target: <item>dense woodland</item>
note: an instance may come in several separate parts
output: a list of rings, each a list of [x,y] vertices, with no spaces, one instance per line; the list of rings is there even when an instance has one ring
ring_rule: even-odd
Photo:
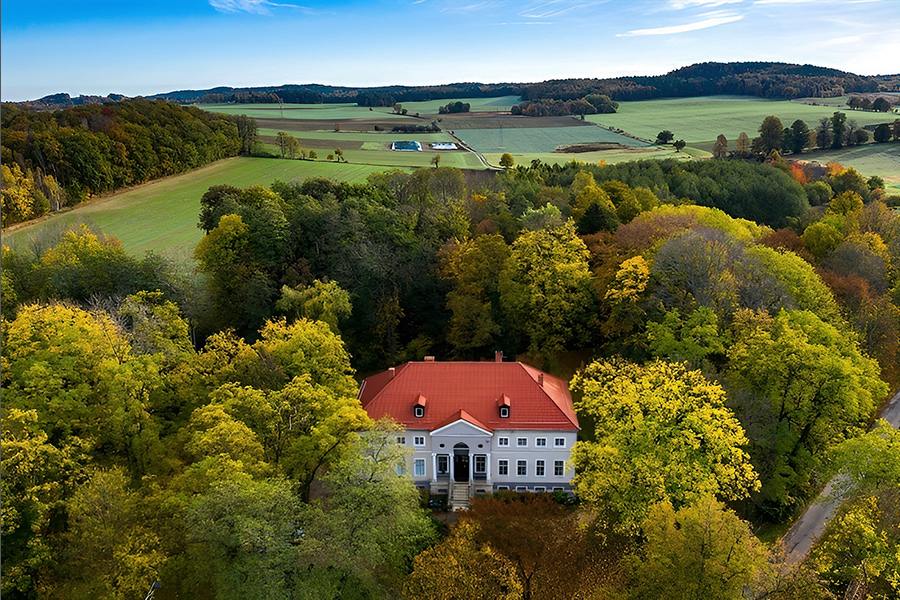
[[[389,86],[373,88],[359,88],[316,85],[290,85],[253,88],[235,88],[223,87],[206,90],[184,90],[160,94],[155,97],[188,103],[201,102],[272,102],[274,97],[288,103],[355,102],[362,106],[391,106],[395,103],[450,98],[520,95],[525,100],[577,100],[589,94],[604,94],[618,101],[670,97],[683,97],[722,94],[732,94],[774,98],[831,97],[853,92],[863,93],[895,89],[893,79],[857,75],[834,69],[805,65],[764,62],[746,62],[724,63],[709,62],[688,66],[660,76],[636,76],[602,79],[576,79],[554,80],[537,83],[461,83],[433,86]]]
[[[162,101],[129,100],[117,103],[84,105],[52,112],[24,109],[8,102],[2,105],[2,131],[3,225],[28,220],[79,202],[91,196],[186,171],[247,150],[239,118],[215,114]]]
[[[900,433],[886,425],[867,432],[884,400],[900,383],[900,215],[888,207],[883,182],[837,165],[799,171],[777,156],[767,163],[728,159],[692,162],[646,161],[607,166],[533,164],[496,173],[437,168],[375,174],[363,185],[317,179],[247,188],[212,186],[201,199],[195,271],[152,255],[131,257],[118,242],[82,228],[35,241],[26,251],[3,250],[3,594],[10,598],[137,597],[158,579],[157,598],[771,598],[835,598],[852,585],[885,600],[900,594]],[[411,483],[394,470],[402,455],[390,423],[371,423],[356,399],[356,376],[431,353],[443,359],[484,359],[497,350],[572,378],[583,430],[573,452],[576,498],[507,494],[481,500],[451,529],[433,520]],[[847,474],[848,501],[806,563],[789,568],[761,537],[791,521],[835,471]]]

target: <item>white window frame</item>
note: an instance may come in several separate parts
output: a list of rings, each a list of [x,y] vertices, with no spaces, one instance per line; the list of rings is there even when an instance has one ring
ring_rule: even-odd
[[[395,471],[398,476],[402,476],[406,475],[406,465],[404,460],[403,462],[399,462],[395,467]]]
[[[538,492],[541,493],[546,492],[546,487],[544,486],[535,486],[534,488],[534,492]]]
[[[427,471],[426,460],[423,458],[414,458],[414,464],[413,471],[414,477],[427,477]],[[419,467],[421,464],[421,474],[419,471]]]
[[[496,491],[507,491],[510,489],[508,485],[498,485],[496,489],[498,490]]]
[[[554,492],[561,492],[565,491],[563,487],[553,487],[552,490]]]
[[[564,437],[555,437],[554,440],[554,448],[565,448],[567,444],[566,443],[566,438]]]
[[[528,438],[526,437],[517,437],[516,440],[516,447],[519,448],[523,448],[528,447]]]
[[[546,463],[544,459],[537,459],[535,462],[535,477],[544,477],[546,474]]]
[[[497,439],[497,443],[498,447],[509,447],[509,437],[498,437]]]
[[[424,407],[420,406],[416,406],[415,408],[414,406],[414,414],[416,418],[423,418],[425,413],[425,411]]]
[[[438,454],[436,460],[437,467],[439,475],[449,475],[450,471],[450,456],[447,454]],[[441,462],[442,460],[446,462],[445,468],[441,469]]]
[[[509,407],[505,406],[501,406],[499,412],[500,419],[501,418],[509,418],[510,411]]]
[[[537,447],[541,447],[543,448],[547,446],[547,438],[545,437],[537,437],[535,440],[535,446]]]
[[[414,446],[419,447],[424,447],[426,444],[425,440],[425,436],[414,436],[413,440]]]
[[[482,474],[486,474],[487,470],[487,455],[483,454],[474,454],[473,457],[473,473]],[[479,469],[479,459],[482,462]]]
[[[498,475],[509,476],[509,459],[498,459]]]
[[[406,444],[406,440],[405,436],[397,436],[396,440],[398,445],[404,445]]]
[[[565,461],[561,460],[554,460],[554,476],[557,477],[565,476]],[[560,467],[561,473],[557,473],[557,468]]]
[[[515,491],[519,493],[525,492],[529,491],[528,490],[527,486],[523,486],[521,485],[519,486],[515,486]]]
[[[527,471],[528,473],[527,465],[528,461],[524,459],[517,459],[516,464],[516,477],[527,477]],[[521,472],[524,467],[524,473]]]

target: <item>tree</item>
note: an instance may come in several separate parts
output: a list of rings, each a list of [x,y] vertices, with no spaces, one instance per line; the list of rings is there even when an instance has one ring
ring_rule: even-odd
[[[412,572],[405,583],[405,596],[411,600],[430,598],[436,600],[456,600],[462,598],[474,600],[520,600],[523,592],[514,563],[488,545],[483,545],[476,542],[477,525],[469,520],[463,520],[453,528],[449,536],[438,545],[415,556]]]
[[[673,146],[677,152],[679,152],[686,146],[686,142],[682,139],[681,139],[674,141]]]
[[[782,146],[784,127],[781,121],[778,117],[769,115],[765,118],[759,128],[759,137],[762,153],[767,156],[774,150],[781,150]]]
[[[896,119],[892,125],[892,136],[894,141],[900,141],[900,119]]]
[[[587,335],[593,301],[590,284],[591,274],[588,263],[589,252],[570,222],[557,229],[525,232],[514,242],[511,253],[500,276],[500,301],[512,330],[529,339],[531,350],[550,356],[555,352],[582,343]]]
[[[831,147],[833,139],[831,120],[824,116],[820,121],[818,126],[816,129],[816,144],[818,148],[823,149]]]
[[[432,158],[431,160],[431,164],[436,168],[438,168],[440,161],[441,158],[439,154],[435,154]]]
[[[666,312],[661,322],[647,322],[647,335],[649,347],[653,356],[672,361],[684,361],[692,367],[699,369],[707,365],[706,360],[711,356],[723,356],[728,338],[719,331],[719,319],[715,312],[707,307],[699,307],[683,318],[677,308]]]
[[[493,497],[475,499],[462,521],[475,525],[474,540],[483,547],[495,550],[514,565],[523,600],[538,598],[571,598],[612,595],[617,591],[620,575],[619,561],[624,540],[613,534],[599,534],[584,523],[578,511],[560,504],[553,496],[545,494],[501,494]]]
[[[891,127],[887,124],[880,124],[875,127],[874,133],[874,141],[880,143],[890,142],[891,136]]]
[[[900,431],[893,427],[887,421],[880,419],[872,430],[856,437],[845,440],[833,448],[830,454],[831,471],[842,474],[847,478],[847,486],[855,494],[877,493],[886,490],[896,490],[900,484]]]
[[[728,151],[728,143],[727,139],[723,134],[719,134],[713,147],[712,153],[714,158],[719,159],[723,159],[727,157]]]
[[[334,151],[334,155],[337,161],[340,162],[346,162],[343,151],[341,148],[336,148]]]
[[[812,490],[811,473],[823,451],[863,424],[886,393],[887,385],[879,379],[879,368],[876,362],[861,352],[855,339],[833,325],[824,322],[812,312],[783,310],[773,317],[763,313],[742,312],[735,319],[733,344],[728,352],[729,366],[725,377],[736,412],[743,422],[750,423],[751,454],[764,485],[756,502],[762,510],[775,518],[781,517],[804,500]]]
[[[880,96],[874,100],[872,104],[872,109],[878,112],[891,112],[891,105],[890,101],[886,98]]]
[[[842,148],[844,144],[846,132],[846,114],[837,110],[831,118],[831,133],[832,139],[831,148],[836,149]]]
[[[639,526],[653,504],[666,500],[681,508],[706,495],[716,495],[726,499],[742,499],[759,486],[747,454],[741,447],[747,443],[742,427],[725,405],[725,392],[721,387],[708,381],[699,371],[691,371],[682,364],[657,361],[644,366],[631,363],[594,361],[573,379],[571,387],[583,396],[576,403],[577,410],[595,424],[595,441],[579,441],[571,452],[575,473],[573,485],[581,500],[609,509],[620,527],[630,531]]]
[[[843,232],[831,222],[823,220],[812,224],[803,232],[802,239],[805,247],[817,258],[823,258],[836,248],[845,237]]]
[[[792,123],[790,130],[791,134],[790,143],[790,149],[793,154],[799,154],[809,145],[810,131],[808,126],[803,120],[797,119]]]
[[[276,137],[276,142],[279,148],[281,158],[285,158],[288,151],[289,141],[294,138],[289,133],[282,131],[278,131]]]
[[[667,130],[662,130],[664,131],[659,132],[656,138],[656,143],[662,145],[668,144],[674,139],[674,135],[671,131]]]
[[[254,119],[245,115],[237,115],[235,119],[238,131],[238,136],[240,143],[240,148],[239,153],[243,155],[250,155],[254,148],[257,138],[257,123]]]
[[[339,323],[350,316],[352,309],[349,293],[335,281],[323,282],[317,279],[310,286],[295,288],[283,286],[281,292],[281,297],[276,303],[277,310],[294,318],[304,318],[326,322],[334,333],[339,333]]]
[[[693,504],[676,510],[668,501],[653,506],[642,526],[646,541],[642,554],[633,560],[632,579],[635,591],[634,597],[641,599],[689,599],[708,598],[741,600],[747,597],[744,592],[769,569],[767,548],[752,533],[749,525],[711,496],[704,496]]]
[[[506,169],[508,169],[514,166],[514,160],[513,156],[509,153],[502,153],[500,160],[500,166]]]
[[[601,230],[611,231],[615,229],[619,222],[616,208],[605,189],[597,185],[592,175],[586,171],[581,171],[575,178],[572,184],[571,189],[575,196],[572,206],[572,216],[576,222],[579,233],[584,234],[594,233]]]
[[[737,140],[736,145],[736,151],[738,155],[743,158],[748,156],[750,152],[751,148],[751,144],[749,136],[745,132],[741,132]]]

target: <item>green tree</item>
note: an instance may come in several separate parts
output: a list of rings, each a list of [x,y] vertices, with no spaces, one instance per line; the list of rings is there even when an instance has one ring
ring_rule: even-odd
[[[693,368],[701,368],[707,365],[707,360],[711,356],[723,356],[728,339],[720,330],[718,317],[714,311],[707,307],[699,307],[683,318],[677,308],[666,312],[661,322],[647,322],[647,334],[649,348],[654,356],[672,361],[682,361],[687,363]]]
[[[560,350],[583,344],[589,330],[593,298],[591,290],[591,274],[588,263],[588,250],[576,233],[572,222],[557,229],[525,232],[514,242],[511,253],[500,276],[500,301],[512,330],[529,339],[531,350],[549,356]]]
[[[653,507],[643,525],[643,531],[646,541],[642,554],[633,560],[633,597],[647,600],[661,598],[680,600],[707,598],[742,600],[747,597],[744,593],[769,569],[767,548],[752,533],[748,524],[712,497],[699,498],[694,504],[675,510],[669,502],[663,502]]]
[[[339,333],[340,322],[348,318],[352,311],[352,307],[349,293],[334,281],[323,282],[317,279],[309,286],[297,288],[282,286],[281,297],[276,303],[276,309],[294,319],[304,318],[326,322],[335,333]]]
[[[790,129],[791,132],[790,147],[791,152],[795,154],[800,154],[809,144],[810,130],[807,124],[802,120],[798,119],[793,122]]]
[[[759,128],[759,141],[762,153],[767,156],[774,150],[781,150],[782,146],[784,127],[781,121],[778,117],[769,115],[765,118]]]
[[[846,114],[837,110],[831,118],[831,148],[835,149],[839,149],[843,147],[846,133]]]
[[[514,166],[514,160],[513,156],[509,153],[502,153],[500,160],[500,166],[506,169],[508,169]]]
[[[712,153],[714,158],[718,159],[722,159],[727,158],[728,150],[728,141],[724,134],[719,134],[713,147]]]
[[[674,139],[674,135],[671,131],[667,130],[662,130],[664,131],[659,132],[656,138],[656,143],[662,145],[668,144]]]
[[[627,530],[638,527],[652,505],[666,500],[681,508],[706,495],[715,495],[730,500],[744,498],[759,485],[747,454],[741,447],[748,443],[741,425],[725,405],[725,392],[721,387],[708,381],[699,371],[693,371],[680,364],[657,361],[644,366],[631,363],[594,361],[573,379],[571,387],[582,396],[576,403],[578,413],[594,422],[596,441],[579,441],[573,449],[572,458],[575,469],[574,488],[581,499],[612,511],[618,523]]]
[[[891,137],[891,130],[889,124],[880,124],[875,127],[874,133],[874,141],[878,143],[885,143],[890,141]]]
[[[673,142],[673,146],[676,150],[677,152],[681,152],[681,150],[685,148],[686,144],[685,140],[681,139],[680,139]]]

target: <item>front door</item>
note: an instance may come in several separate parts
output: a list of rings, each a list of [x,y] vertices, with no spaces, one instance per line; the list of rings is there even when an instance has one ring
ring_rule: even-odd
[[[469,457],[468,453],[464,453],[454,452],[454,480],[458,482],[469,482]]]

